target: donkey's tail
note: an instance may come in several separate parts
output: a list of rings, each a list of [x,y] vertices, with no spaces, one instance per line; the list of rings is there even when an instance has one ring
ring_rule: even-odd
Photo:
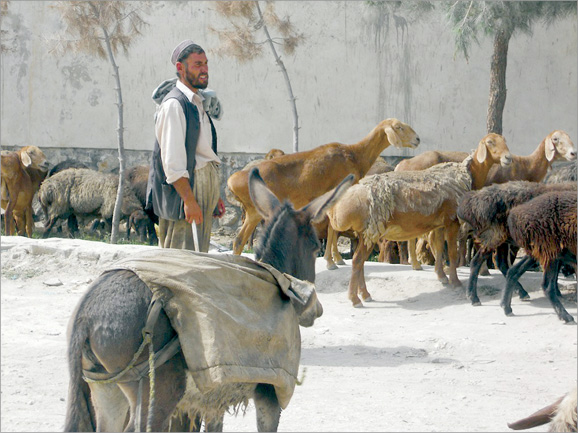
[[[82,349],[87,337],[87,330],[80,320],[77,320],[76,310],[71,319],[69,326],[68,359],[70,380],[69,385],[66,415],[64,432],[94,432],[95,428],[90,409],[90,390],[82,375]]]

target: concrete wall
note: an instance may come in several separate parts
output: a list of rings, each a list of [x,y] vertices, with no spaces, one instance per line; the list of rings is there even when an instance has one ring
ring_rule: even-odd
[[[469,64],[460,55],[455,58],[451,30],[438,18],[397,27],[392,20],[389,26],[363,1],[276,2],[280,15],[291,14],[293,24],[307,38],[293,56],[283,56],[296,95],[300,122],[300,151],[330,142],[354,143],[362,139],[381,119],[394,116],[412,125],[423,140],[418,150],[385,149],[383,156],[411,156],[430,149],[471,150],[485,133],[492,44],[488,39],[472,47]],[[118,54],[125,108],[125,148],[145,152],[152,150],[154,104],[149,95],[162,80],[175,76],[169,58],[173,47],[184,38],[196,39],[208,52],[210,67],[210,87],[217,91],[225,109],[224,119],[217,123],[221,153],[265,153],[272,147],[292,151],[292,119],[285,84],[270,52],[265,49],[263,57],[244,65],[210,53],[220,43],[209,27],[223,28],[225,24],[214,12],[212,2],[157,1],[145,19],[150,24],[132,46],[129,55]],[[80,55],[55,56],[49,52],[54,34],[61,29],[61,22],[50,2],[12,2],[2,24],[12,50],[1,54],[1,143],[2,147],[32,144],[56,149],[115,149],[117,120],[115,86],[111,68],[107,61]],[[518,35],[510,43],[507,77],[508,94],[504,116],[504,134],[514,154],[528,155],[552,129],[565,129],[576,142],[577,132],[577,23],[576,17],[560,21],[548,28],[536,26],[532,36]]]

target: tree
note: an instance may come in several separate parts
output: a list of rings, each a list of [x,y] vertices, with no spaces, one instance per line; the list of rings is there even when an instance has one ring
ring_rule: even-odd
[[[60,11],[65,28],[64,35],[57,40],[58,45],[53,50],[60,52],[83,52],[109,61],[112,67],[116,85],[116,90],[118,114],[118,126],[117,130],[119,162],[119,185],[114,209],[111,238],[111,243],[116,244],[118,240],[121,206],[123,197],[125,160],[124,155],[124,143],[123,102],[119,69],[114,58],[121,48],[127,54],[130,46],[134,39],[141,34],[140,30],[146,24],[138,13],[148,8],[148,2],[92,1],[61,1],[56,3],[54,7]]]
[[[532,35],[532,27],[539,22],[549,25],[561,18],[577,12],[577,3],[573,1],[454,1],[444,3],[445,10],[455,36],[456,51],[463,53],[467,61],[472,41],[478,43],[478,33],[482,32],[486,36],[493,37],[493,53],[491,63],[489,100],[487,114],[487,131],[502,134],[502,120],[507,94],[506,81],[507,58],[510,39],[517,33]]]
[[[293,115],[293,151],[297,152],[299,148],[298,139],[298,132],[299,128],[297,108],[289,76],[283,62],[278,54],[275,46],[280,44],[285,54],[290,55],[304,38],[302,34],[296,33],[288,17],[281,20],[275,11],[273,2],[267,1],[263,11],[259,1],[220,1],[215,3],[215,10],[230,22],[232,29],[228,30],[220,30],[212,29],[219,37],[221,41],[220,47],[216,49],[217,54],[231,56],[242,62],[247,62],[262,55],[264,43],[268,44],[277,64],[280,68],[286,84]],[[262,29],[265,38],[263,42],[257,39],[257,34]],[[275,30],[282,35],[278,37],[271,36],[270,28]]]

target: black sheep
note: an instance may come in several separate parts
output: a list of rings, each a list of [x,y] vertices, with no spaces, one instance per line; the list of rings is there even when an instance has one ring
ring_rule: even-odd
[[[577,222],[577,196],[576,191],[553,191],[539,196],[532,200],[515,207],[510,211],[507,222],[509,231],[512,238],[520,247],[525,249],[528,255],[539,262],[544,271],[542,286],[545,294],[549,299],[559,318],[566,322],[574,322],[573,318],[566,310],[560,302],[557,280],[559,271],[562,264],[567,264],[576,268]],[[512,315],[511,302],[512,292],[519,277],[525,270],[524,261],[520,261],[507,272],[507,284],[502,296],[501,305],[507,315]]]
[[[505,277],[509,269],[508,260],[508,246],[513,244],[507,225],[507,220],[510,209],[549,191],[577,191],[577,183],[550,184],[522,181],[513,181],[503,184],[496,184],[485,187],[477,191],[470,191],[463,196],[459,204],[457,212],[458,217],[472,227],[474,239],[479,243],[479,249],[472,259],[470,266],[470,276],[466,292],[473,305],[482,305],[477,295],[477,281],[480,268],[483,262],[490,257],[494,250],[497,254],[497,266]],[[517,281],[512,283],[519,293],[521,299],[528,299],[529,295]],[[530,257],[526,260],[527,268],[534,263]]]

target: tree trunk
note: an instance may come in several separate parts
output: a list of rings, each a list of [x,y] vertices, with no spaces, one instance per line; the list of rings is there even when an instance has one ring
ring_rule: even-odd
[[[507,94],[506,83],[507,56],[508,52],[509,41],[511,37],[511,31],[505,30],[501,30],[496,33],[494,40],[494,51],[492,56],[490,78],[490,85],[489,100],[487,114],[487,132],[501,134],[503,130],[502,125],[503,113]]]
[[[298,123],[298,115],[296,105],[296,99],[293,94],[291,83],[286,69],[281,59],[278,55],[267,27],[265,23],[263,23],[263,29],[265,33],[267,41],[272,51],[276,61],[282,71],[289,94],[289,100],[291,104],[293,117],[293,152],[298,152],[299,147],[298,140],[298,132],[299,128]],[[263,21],[263,17],[258,0],[255,3],[261,21]]]
[[[116,64],[112,50],[108,33],[104,27],[103,29],[109,58],[113,68],[113,74],[115,78],[117,87],[116,86],[118,113],[118,127],[117,131],[118,139],[119,169],[119,180],[116,200],[113,213],[111,239],[111,244],[115,244],[118,242],[121,211],[123,198],[123,192],[125,180],[124,175],[125,169],[124,162],[123,117],[123,104],[121,86],[118,66]]]

